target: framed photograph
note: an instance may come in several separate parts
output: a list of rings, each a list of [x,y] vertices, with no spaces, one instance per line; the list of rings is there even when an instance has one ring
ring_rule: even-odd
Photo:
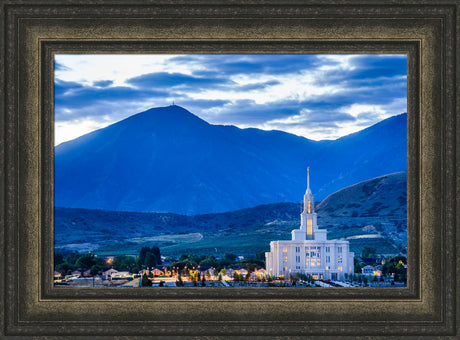
[[[456,84],[458,17],[459,4],[453,1],[419,3],[319,2],[213,2],[179,3],[168,1],[123,4],[113,1],[55,4],[51,1],[1,1],[2,52],[2,150],[0,157],[3,168],[0,249],[5,260],[0,263],[1,335],[10,336],[190,336],[381,336],[458,337],[458,300],[456,296],[457,193],[456,128],[458,121]],[[361,288],[351,287],[355,270],[354,252],[361,252],[361,271],[377,250],[361,240],[385,238],[393,252],[404,255],[392,284],[363,283]],[[277,144],[265,138],[284,125],[283,138],[305,140],[305,133],[328,142],[315,152],[315,142],[301,150],[312,155],[295,158],[286,151],[298,148],[290,145],[275,162],[288,166],[268,173],[253,159],[264,159],[257,145]],[[389,173],[407,170],[401,190],[408,195],[390,198],[408,208],[402,215],[408,231],[393,216],[398,213],[386,196],[361,210],[351,198],[351,184],[360,186],[360,193],[372,190],[373,183],[360,181],[383,176],[390,182],[403,175]],[[266,228],[250,235],[247,217],[224,215],[229,211],[259,207],[264,215],[294,200],[295,224],[264,223],[284,230]],[[226,264],[225,269],[233,270],[229,286],[211,286],[227,272],[200,273],[207,263],[215,270],[228,253],[240,256],[239,263],[252,263],[254,277]],[[139,286],[147,274],[164,279],[161,287],[125,287],[113,283],[123,275],[107,271],[114,260],[127,266]],[[214,138],[211,151],[181,130],[180,119],[191,120],[204,136],[212,126],[225,131],[226,144]],[[344,220],[380,212],[392,217],[361,228],[360,233],[336,229],[330,215]],[[385,143],[362,139],[361,143],[328,146],[380,121],[388,130],[375,135]],[[76,277],[67,255],[78,255],[78,266],[90,273],[93,285],[61,285],[63,277],[54,280],[55,273]],[[347,87],[348,97],[366,96],[374,108],[352,106],[354,101],[334,97],[335,84]],[[246,137],[244,157],[239,160],[245,170],[218,157],[237,148]],[[153,197],[146,184],[136,186],[135,179],[160,179],[154,189],[167,182],[162,198]],[[390,108],[404,112],[397,129],[385,114]],[[215,171],[207,176],[231,183],[226,188],[204,178],[198,165]],[[322,111],[332,125],[343,127],[344,131],[328,130],[315,114]],[[217,225],[222,233],[207,243],[198,241],[213,234],[202,225]],[[367,163],[377,170],[366,178],[352,177]],[[388,270],[384,257],[381,263],[370,264],[369,275]],[[379,75],[372,75],[359,68],[367,63],[381,66]],[[204,256],[191,270],[191,260],[179,256],[193,253]],[[365,158],[361,145],[379,150],[374,159]],[[393,58],[403,63],[402,72],[381,61]],[[110,288],[93,288],[105,275],[110,276]],[[346,206],[333,192],[348,189]],[[148,125],[151,119],[156,127],[171,124],[169,134]],[[260,241],[260,254],[251,253],[254,237]],[[229,193],[241,183],[246,183],[244,193]],[[108,159],[96,150],[113,147]],[[230,180],[232,173],[244,180],[237,186]],[[164,151],[151,152],[153,143],[164,145]],[[256,273],[257,260],[263,261],[264,272]],[[328,221],[329,237],[321,227],[320,221]],[[261,193],[257,181],[273,188]],[[236,131],[255,134],[251,136],[229,136]],[[341,164],[356,171],[335,171]],[[301,65],[307,64],[316,74],[306,72]],[[167,218],[181,222],[160,225]],[[114,143],[106,142],[121,135],[125,138]],[[337,124],[347,119],[360,124]],[[172,133],[182,137],[171,140],[166,137]],[[387,234],[386,223],[396,230]],[[222,242],[227,235],[234,242]],[[327,147],[336,151],[328,156]]]
[[[137,287],[142,286],[243,287],[405,287],[407,279],[407,76],[408,62],[406,54],[159,54],[56,54],[54,58],[54,252],[54,285],[69,287]]]

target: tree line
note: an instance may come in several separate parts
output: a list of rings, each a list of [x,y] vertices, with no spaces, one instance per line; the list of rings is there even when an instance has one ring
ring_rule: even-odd
[[[107,260],[90,252],[86,253],[81,253],[77,251],[63,251],[59,252],[55,251],[54,258],[54,269],[68,276],[73,271],[79,269],[90,269],[91,275],[95,275],[102,271],[112,268],[130,271],[132,273],[136,273],[143,269],[157,266],[162,264],[160,249],[156,246],[150,247],[146,246],[141,248],[137,256],[120,255],[116,256],[112,259]]]
[[[213,267],[215,270],[220,271],[225,268],[236,265],[243,267],[251,271],[258,267],[265,267],[265,256],[264,251],[258,251],[254,258],[246,258],[239,260],[235,254],[230,253],[226,253],[220,258],[210,255],[209,256],[192,254],[181,254],[178,259],[171,258],[169,268],[171,269],[176,268],[180,270],[187,268],[208,267]]]

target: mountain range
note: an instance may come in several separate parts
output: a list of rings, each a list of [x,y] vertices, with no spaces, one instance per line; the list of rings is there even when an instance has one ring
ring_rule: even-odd
[[[124,212],[70,208],[55,208],[55,246],[58,253],[65,250],[91,251],[100,255],[137,254],[142,246],[158,245],[163,255],[178,256],[183,253],[203,254],[221,256],[227,252],[243,255],[253,255],[260,250],[269,251],[270,240],[291,240],[291,230],[299,227],[302,207],[300,203],[275,203],[222,213],[187,216],[169,213],[154,213]],[[316,207],[319,228],[326,228],[328,232],[328,239],[344,239],[349,241],[351,249],[358,255],[364,245],[376,248],[378,254],[404,254],[407,250],[407,215],[406,172],[400,172],[368,180],[340,190],[329,196]]]
[[[277,202],[297,202],[301,200],[306,186],[306,167],[310,166],[311,187],[317,201],[338,190],[361,181],[406,169],[407,119],[405,114],[394,116],[363,130],[335,140],[316,141],[280,131],[266,131],[253,128],[241,129],[234,126],[212,125],[181,107],[173,105],[167,107],[153,108],[106,127],[61,144],[55,148],[55,206],[61,207],[143,212],[167,212],[188,215],[223,212]]]

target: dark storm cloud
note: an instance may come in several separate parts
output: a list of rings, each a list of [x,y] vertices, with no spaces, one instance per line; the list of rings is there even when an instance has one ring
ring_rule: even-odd
[[[213,77],[198,77],[186,75],[187,74],[177,73],[157,72],[142,75],[134,78],[129,79],[125,82],[141,89],[145,89],[158,88],[165,89],[177,87],[193,89],[197,86],[204,87],[213,87],[221,85],[229,85],[233,83],[227,79]]]
[[[353,57],[350,62],[352,69],[341,70],[337,69],[329,70],[324,72],[322,77],[316,82],[320,85],[333,84],[342,86],[347,96],[351,95],[351,99],[355,99],[355,101],[359,101],[366,97],[373,98],[372,101],[385,100],[385,98],[391,98],[395,96],[405,96],[407,87],[407,82],[406,78],[407,72],[407,58],[399,56],[385,56],[368,55]],[[354,97],[356,93],[360,98]]]
[[[357,103],[369,105],[384,105],[389,103],[395,98],[406,98],[407,86],[405,81],[386,81],[388,82],[377,81],[374,86],[370,85],[363,87],[359,86],[354,88],[352,85],[343,84],[343,87],[341,91],[334,93],[327,93],[310,99],[308,103],[318,108],[329,108],[341,106],[348,106]]]
[[[348,113],[335,111],[331,110],[327,111],[320,111],[316,110],[305,113],[305,122],[308,123],[329,124],[332,122],[336,123],[345,122],[356,121],[356,118]]]
[[[55,62],[54,65],[54,70],[57,71],[66,71],[70,70],[70,68],[57,62]]]
[[[219,122],[225,124],[235,124],[239,123],[246,124],[260,124],[270,120],[284,118],[297,114],[299,111],[299,107],[290,101],[285,101],[263,104],[258,104],[252,100],[238,100],[236,101],[232,101],[232,105],[224,107],[215,121],[217,123]]]
[[[348,74],[355,79],[363,79],[400,76],[405,76],[407,73],[407,59],[396,56],[365,55],[367,56],[358,56],[352,59],[351,64],[356,68]]]
[[[146,91],[137,90],[127,86],[105,87],[94,87],[86,86],[73,82],[66,82],[57,80],[55,83],[55,95],[56,119],[72,119],[86,117],[90,115],[99,115],[107,114],[106,110],[102,110],[99,114],[95,112],[94,107],[102,107],[114,103],[119,103],[115,105],[122,103],[136,102],[150,100],[156,97],[163,98],[169,95],[167,92],[154,90]]]
[[[280,84],[280,82],[276,80],[272,80],[270,81],[258,83],[255,83],[239,86],[233,89],[240,91],[246,91],[263,89],[269,86],[272,86]]]
[[[99,87],[108,87],[112,85],[113,85],[113,81],[111,80],[103,80],[99,81],[95,81],[93,84],[94,86]]]
[[[182,64],[189,65],[197,65],[197,62],[205,66],[205,69],[194,72],[194,75],[201,76],[214,76],[217,74],[220,76],[229,76],[239,74],[267,74],[276,75],[289,73],[319,65],[320,61],[316,55],[291,55],[275,54],[271,55],[263,54],[251,54],[249,55],[195,55],[179,56],[172,59],[172,61]]]

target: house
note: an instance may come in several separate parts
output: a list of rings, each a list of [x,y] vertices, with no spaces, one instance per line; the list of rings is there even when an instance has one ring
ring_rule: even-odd
[[[71,272],[71,275],[75,277],[79,277],[82,276],[82,271],[80,270],[75,270]]]
[[[155,269],[151,270],[151,273],[155,276],[157,276],[164,275],[164,271],[161,270],[157,268],[153,268]]]
[[[58,280],[61,279],[61,272],[57,271],[54,271],[54,280]]]
[[[261,280],[266,274],[266,270],[263,268],[255,268],[255,269],[251,274],[251,280]]]
[[[202,275],[206,275],[206,273],[209,273],[212,277],[214,274],[215,270],[216,269],[210,266],[199,266],[198,269],[199,274],[202,276]]]
[[[246,277],[247,273],[248,275],[248,271],[246,268],[239,266],[231,266],[231,267],[227,269],[227,275],[231,277],[234,277],[235,273],[236,274],[240,276]]]
[[[131,276],[129,272],[127,271],[120,271],[112,274],[112,278],[122,278]]]
[[[373,266],[368,265],[362,268],[362,274],[366,276],[375,276],[379,277],[382,276],[382,272],[380,267],[378,266],[375,267]]]
[[[103,272],[102,275],[103,279],[108,280],[106,279],[111,279],[112,275],[116,273],[118,273],[118,271],[116,269],[112,268],[110,269],[109,269]]]

